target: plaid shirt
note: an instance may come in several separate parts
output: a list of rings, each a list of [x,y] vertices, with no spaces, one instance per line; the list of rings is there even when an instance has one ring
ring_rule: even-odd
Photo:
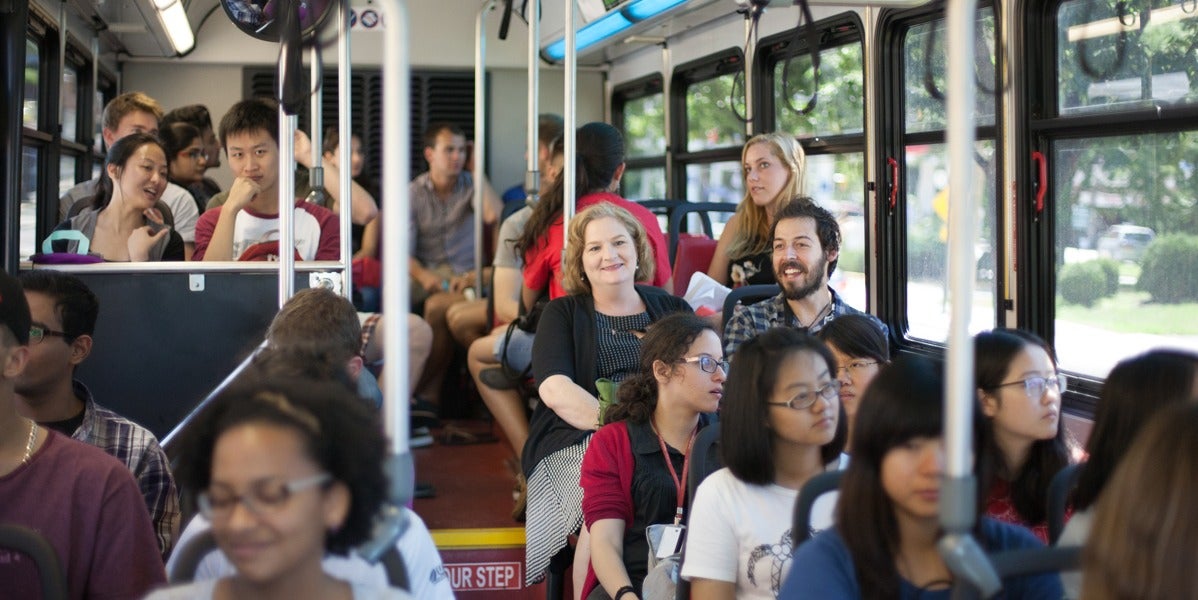
[[[169,468],[169,461],[154,435],[146,429],[96,404],[90,391],[83,383],[75,379],[73,386],[75,396],[85,402],[84,420],[71,438],[100,448],[126,465],[134,476],[147,506],[164,561],[168,557],[178,535],[181,518],[177,488]]]
[[[788,306],[783,292],[774,297],[758,302],[749,306],[739,305],[734,309],[734,313],[727,323],[724,336],[726,357],[730,357],[742,343],[771,328],[784,326],[802,329],[798,320]],[[814,335],[828,323],[839,316],[854,314],[862,314],[868,316],[882,331],[884,336],[888,336],[888,327],[875,317],[853,308],[843,301],[835,291],[829,287],[832,298],[832,309],[827,315],[804,330]]]

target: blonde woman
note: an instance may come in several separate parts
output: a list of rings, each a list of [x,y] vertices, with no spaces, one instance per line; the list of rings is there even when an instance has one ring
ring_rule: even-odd
[[[742,152],[742,161],[745,195],[736,212],[729,220],[720,238],[707,274],[724,285],[739,287],[743,285],[775,283],[772,267],[769,229],[775,213],[779,207],[802,193],[805,173],[805,154],[800,144],[789,134],[769,133],[756,135],[746,143]]]

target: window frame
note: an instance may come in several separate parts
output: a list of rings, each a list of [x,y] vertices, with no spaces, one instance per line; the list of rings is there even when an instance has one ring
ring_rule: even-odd
[[[657,94],[662,94],[663,103],[669,101],[665,93],[665,79],[663,73],[655,72],[619,85],[613,89],[611,100],[613,125],[621,134],[627,142],[628,137],[624,115],[624,109],[627,103]],[[629,171],[653,169],[661,169],[666,175],[666,199],[677,197],[672,183],[669,166],[671,150],[670,143],[665,143],[665,153],[655,156],[626,157],[624,170]],[[663,130],[669,132],[670,124],[668,120],[662,124]],[[626,197],[622,182],[620,194]],[[675,135],[669,135],[669,139],[675,139]],[[635,200],[650,200],[647,198]]]
[[[905,56],[903,44],[911,29],[917,26],[945,19],[945,3],[941,0],[927,5],[909,9],[885,9],[880,13],[877,26],[879,53],[877,113],[875,117],[877,136],[873,143],[877,157],[874,177],[878,215],[876,234],[878,247],[890,250],[878,255],[879,314],[890,325],[892,336],[899,340],[906,351],[932,356],[941,356],[946,346],[942,343],[911,336],[908,318],[907,284],[908,238],[906,193],[907,177],[906,150],[910,145],[946,144],[946,129],[909,133],[905,131]],[[994,124],[975,126],[975,140],[993,140],[995,147],[995,196],[993,205],[987,208],[992,214],[995,232],[993,252],[995,257],[1004,256],[1006,223],[1001,207],[1005,197],[1002,183],[1005,179],[1002,140],[1004,128],[1003,95],[996,88]],[[1003,326],[1007,304],[999,290],[1005,289],[1005,270],[997,268],[991,286],[994,297],[994,322],[996,327]],[[898,163],[899,179],[895,205],[890,207],[888,198],[892,184],[888,163],[891,157]],[[1004,55],[996,50],[995,82],[1003,68]],[[1002,21],[995,13],[995,37],[1001,39]],[[979,2],[978,9],[993,8],[993,2]]]
[[[744,56],[741,48],[734,47],[676,66],[671,79],[669,101],[671,105],[669,128],[672,134],[667,153],[672,157],[670,169],[667,173],[667,189],[672,196],[677,196],[686,201],[701,201],[681,197],[687,186],[686,173],[688,166],[710,164],[722,162],[739,162],[743,144],[693,151],[688,151],[687,108],[687,89],[692,84],[743,70]],[[746,139],[752,136],[746,133]]]

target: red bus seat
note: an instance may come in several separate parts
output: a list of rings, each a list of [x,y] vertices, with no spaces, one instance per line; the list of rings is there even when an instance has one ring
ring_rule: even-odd
[[[679,236],[677,251],[673,268],[673,293],[678,296],[684,295],[692,275],[696,272],[702,272],[706,273],[711,262],[717,245],[717,241],[705,235],[685,234]]]

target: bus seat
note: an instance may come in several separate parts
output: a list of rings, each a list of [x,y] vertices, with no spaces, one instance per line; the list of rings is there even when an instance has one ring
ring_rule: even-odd
[[[706,236],[691,234],[681,234],[678,241],[678,248],[673,265],[673,295],[681,296],[685,294],[691,278],[695,272],[702,272],[706,273],[713,257],[717,246],[717,241]]]
[[[758,284],[743,286],[733,289],[725,299],[722,316],[723,321],[722,326],[726,330],[727,322],[732,316],[737,303],[749,305],[774,296],[780,293],[780,287],[776,284]]]
[[[682,229],[688,215],[695,212],[699,216],[703,233],[708,237],[715,237],[710,217],[710,213],[735,213],[738,205],[733,203],[705,202],[683,202],[670,211],[668,229],[668,242],[670,254],[670,263],[674,264],[677,254],[677,249]]]
[[[813,477],[804,484],[801,489],[795,505],[792,526],[792,532],[793,548],[796,548],[811,537],[811,523],[812,511],[817,500],[825,494],[836,491],[845,471],[837,470],[824,472]]]
[[[1048,494],[1048,503],[1047,520],[1049,540],[1049,545],[1055,545],[1064,529],[1065,523],[1065,515],[1069,504],[1068,500],[1077,483],[1083,463],[1077,463],[1065,467],[1056,474],[1051,481]]]
[[[7,548],[32,559],[38,571],[43,600],[66,600],[68,593],[66,576],[59,558],[51,544],[40,534],[34,530],[23,526],[12,524],[0,524],[0,548]]]

